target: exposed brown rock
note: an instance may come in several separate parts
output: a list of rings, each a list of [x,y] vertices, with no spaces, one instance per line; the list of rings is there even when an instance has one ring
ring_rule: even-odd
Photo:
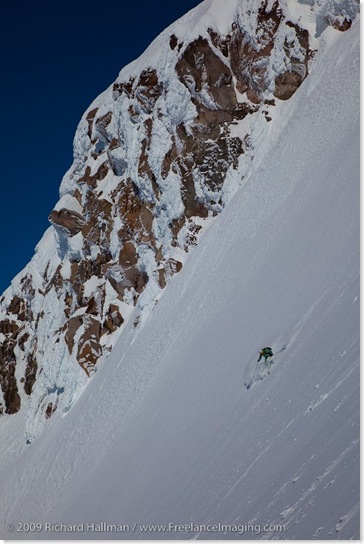
[[[131,182],[124,186],[117,204],[120,215],[123,220],[123,227],[118,233],[121,241],[125,242],[132,239],[139,243],[143,241],[155,244],[154,236],[152,229],[153,215],[152,210],[155,204],[142,201],[138,193],[136,186]]]
[[[128,166],[126,161],[118,155],[117,150],[119,150],[122,146],[121,142],[117,138],[113,138],[111,142],[107,151],[107,157],[112,171],[115,176],[123,176]]]
[[[344,32],[350,29],[352,25],[352,21],[348,18],[344,18],[344,20],[338,19],[340,18],[334,19],[329,18],[331,19],[328,19],[329,24],[334,28],[339,31]]]
[[[176,47],[178,43],[178,39],[177,38],[173,33],[170,38],[170,39],[169,43],[172,50],[174,50]]]
[[[188,133],[182,124],[176,129],[179,142],[179,154],[175,142],[165,157],[162,172],[163,178],[167,175],[172,165],[178,170],[182,180],[183,189],[182,194],[186,217],[192,217],[196,215],[206,218],[208,211],[208,206],[197,199],[194,183],[193,171],[197,171],[202,182],[214,191],[219,191],[223,185],[228,168],[232,165],[236,169],[238,157],[244,152],[241,139],[229,137],[228,125],[235,119],[242,119],[248,114],[256,111],[257,107],[244,104],[238,104],[232,82],[232,75],[231,71],[212,50],[206,39],[200,38],[188,46],[176,67],[177,72],[181,80],[189,89],[198,112],[194,126],[190,127]],[[209,91],[218,109],[211,109],[205,106],[199,97],[199,93],[203,85],[204,91]],[[225,54],[230,40],[226,38],[224,42]],[[216,46],[222,45],[215,39]]]
[[[179,165],[181,170],[182,178],[182,196],[183,202],[185,206],[185,213],[186,217],[198,216],[201,217],[208,217],[208,210],[204,203],[197,200],[197,197],[193,177],[191,173],[191,164],[187,163],[183,163],[182,160]]]
[[[36,314],[35,329],[37,330],[39,323],[40,320],[44,318],[44,312],[42,309],[37,316]]]
[[[25,373],[25,377],[24,390],[27,395],[30,395],[32,391],[34,384],[36,380],[36,375],[38,367],[36,358],[34,354],[35,353],[29,353],[27,359],[27,365]]]
[[[61,272],[62,266],[60,263],[57,268],[53,276],[49,282],[46,289],[46,294],[54,287],[57,293],[61,293],[64,285],[64,281]]]
[[[290,60],[290,66],[287,70],[280,74],[275,79],[275,86],[274,95],[281,100],[287,100],[294,94],[307,76],[308,62],[311,52],[309,46],[309,35],[307,30],[301,28],[297,25],[287,21],[287,25],[295,30],[296,38],[299,43],[304,60],[303,61],[293,57],[294,43],[288,43],[286,38],[284,49],[286,54]]]
[[[181,218],[176,219],[171,222],[170,227],[173,236],[172,243],[173,246],[177,245],[177,238],[179,233],[181,229],[184,225],[186,221],[186,217],[182,216]],[[156,254],[156,260],[160,262],[161,258],[159,258]]]
[[[79,262],[75,262],[71,264],[71,281],[75,288],[76,286],[76,291],[78,291],[79,286],[83,285],[86,281],[92,277],[93,270],[92,261],[90,260],[82,260]]]
[[[93,276],[100,278],[104,277],[110,264],[111,256],[109,252],[99,254],[96,259],[85,259],[78,262],[71,262],[71,270],[70,281],[73,287],[74,292],[76,296],[76,301],[73,302],[80,307],[87,305],[87,303],[84,299],[83,295],[85,282]]]
[[[148,275],[143,271],[139,271],[138,269],[138,274],[135,285],[135,289],[138,294],[139,294],[143,291],[145,287],[148,282]]]
[[[138,260],[137,257],[137,252],[135,246],[132,242],[126,242],[120,252],[119,257],[119,262],[121,266],[128,268],[136,264]]]
[[[2,365],[0,373],[0,383],[3,394],[5,405],[5,413],[10,414],[17,413],[20,409],[21,404],[21,400],[19,395],[17,383],[15,376],[15,372],[16,364],[14,359],[14,362],[8,364]]]
[[[112,209],[112,205],[108,200],[96,197],[95,192],[89,191],[87,201],[84,208],[84,212],[87,217],[87,222],[82,230],[82,234],[84,239],[84,249],[87,251],[92,245],[96,245],[104,255],[108,254],[110,243],[110,236],[113,226]]]
[[[18,344],[19,348],[23,351],[25,350],[25,345],[28,340],[30,336],[31,335],[27,332],[25,332],[25,333],[18,337]]]
[[[163,267],[159,268],[157,272],[158,274],[158,280],[159,284],[162,289],[166,286],[168,279],[181,270],[183,266],[181,262],[172,258],[170,258],[165,262]]]
[[[263,98],[267,88],[267,76],[268,58],[274,46],[274,38],[282,19],[282,13],[277,0],[274,4],[269,12],[268,9],[268,1],[263,1],[260,7],[257,18],[257,28],[256,33],[259,37],[259,41],[256,43],[243,33],[239,26],[235,23],[232,29],[231,39],[229,45],[231,68],[237,80],[237,87],[240,93],[247,92],[248,99],[254,104],[259,104]]]
[[[107,132],[107,128],[111,121],[112,117],[112,112],[109,112],[95,120],[95,128],[98,133],[107,141],[109,141],[109,138]]]
[[[135,79],[136,78],[132,78],[127,82],[122,82],[114,83],[113,88],[113,96],[114,100],[117,100],[122,94],[126,94],[128,97],[132,97],[134,93],[133,92],[133,86]]]
[[[162,268],[158,269],[158,281],[161,288],[164,289],[166,285],[166,273],[165,268]]]
[[[122,267],[119,265],[111,265],[106,273],[106,277],[109,282],[118,295],[120,300],[122,300],[125,292],[125,289],[133,285],[130,283],[126,284],[125,277]]]
[[[129,114],[131,119],[133,123],[137,123],[137,122],[139,118],[139,112],[137,111],[136,110],[133,104],[130,104],[129,108],[128,109]]]
[[[121,314],[117,305],[111,304],[106,315],[103,325],[103,333],[108,332],[110,333],[116,330],[123,324],[124,320]]]
[[[276,77],[275,82],[275,88],[274,95],[278,98],[282,100],[288,100],[295,92],[302,83],[302,76],[298,73],[292,70],[293,71],[287,71],[283,73]]]
[[[87,183],[87,185],[93,188],[96,188],[98,183],[96,182],[102,181],[106,176],[109,170],[109,166],[107,160],[101,164],[97,171],[94,175],[91,175],[91,166],[86,166],[84,175],[79,178],[78,183]]]
[[[125,277],[126,281],[130,282],[132,287],[138,292],[141,293],[148,280],[148,278],[146,274],[145,273],[141,273],[138,268],[134,266],[135,267],[130,267],[129,269],[125,270]]]
[[[6,335],[13,335],[15,336],[19,329],[19,325],[15,322],[8,319],[7,319],[0,321],[0,333],[2,333]]]
[[[268,11],[268,0],[263,0],[258,11],[257,24],[257,30],[256,34],[259,35],[259,48],[262,55],[266,56],[270,54],[274,45],[273,40],[282,19],[283,18],[281,9],[278,0],[275,1],[271,9]]]
[[[90,298],[87,304],[86,313],[98,316],[102,315],[104,306],[105,298],[105,289],[104,285],[98,287],[94,293]]]
[[[100,321],[94,317],[89,315],[85,315],[84,320],[84,326],[85,330],[79,341],[77,355],[77,359],[82,369],[83,369],[88,376],[95,366],[102,354],[102,350],[100,345],[101,329]]]
[[[91,141],[92,134],[92,131],[93,121],[98,110],[98,108],[96,108],[94,109],[89,111],[86,117],[86,119],[88,123],[88,135]]]
[[[117,139],[119,138],[113,137],[109,145],[109,150],[112,150],[117,148],[121,145],[119,140]]]
[[[72,353],[74,345],[74,338],[77,331],[82,324],[83,320],[81,316],[74,316],[67,321],[66,325],[65,340],[70,354]]]
[[[8,307],[8,311],[13,314],[19,314],[21,311],[22,306],[24,305],[24,301],[17,296],[14,296],[10,303]]]
[[[20,280],[21,290],[27,301],[31,300],[34,297],[35,291],[33,284],[32,276],[29,274],[27,274]]]
[[[166,261],[165,266],[166,270],[168,275],[173,275],[177,273],[182,269],[183,265],[180,261],[179,261],[175,259],[171,258]]]
[[[202,227],[201,225],[197,224],[192,220],[189,220],[188,225],[187,233],[184,244],[184,249],[187,253],[188,252],[190,247],[192,246],[196,246],[197,244],[197,236],[200,231],[201,231]]]
[[[13,314],[15,314],[19,320],[24,321],[28,320],[31,316],[29,314],[29,309],[28,304],[24,299],[19,297],[17,296],[18,295],[14,296],[10,303],[8,307],[8,311]]]
[[[92,296],[88,303],[86,311],[87,314],[96,315],[97,317],[98,313],[98,305],[96,299],[93,297]]]
[[[160,96],[163,89],[163,85],[159,82],[157,73],[155,69],[149,69],[141,72],[137,86],[135,91],[135,95],[141,106],[146,113],[151,113],[154,107],[156,102]]]
[[[230,43],[231,39],[231,35],[228,34],[227,36],[222,36],[212,29],[208,27],[208,32],[211,38],[211,41],[216,48],[220,50],[225,57],[229,56]]]
[[[81,206],[82,203],[82,195],[80,191],[78,190],[80,189],[75,189],[73,193],[74,198],[75,198]]]
[[[207,216],[208,210],[205,204],[198,202],[195,189],[192,173],[193,169],[198,171],[204,183],[214,191],[219,191],[223,185],[228,168],[232,165],[236,169],[238,158],[243,152],[243,146],[240,138],[233,138],[229,136],[227,127],[222,126],[218,127],[218,136],[214,139],[205,139],[203,135],[204,133],[204,128],[200,129],[198,125],[193,136],[188,135],[181,125],[178,129],[178,136],[184,144],[186,152],[177,158],[177,163],[180,169],[183,187],[182,196],[185,206],[185,213],[186,217],[198,216],[203,217]]]
[[[45,411],[45,418],[48,419],[49,419],[56,410],[57,408],[58,407],[51,402],[50,403],[49,402]]]
[[[232,83],[232,74],[230,69],[214,52],[205,38],[200,37],[187,47],[176,66],[176,71],[182,81],[195,97],[204,88],[208,91],[219,109],[231,112],[235,110],[237,103],[235,92]],[[191,77],[193,81],[193,87],[191,84]]]
[[[68,236],[73,236],[80,232],[85,224],[85,218],[80,214],[74,211],[68,210],[64,208],[58,211],[53,210],[49,216],[49,221],[55,226],[59,228]]]
[[[69,317],[72,309],[73,300],[73,296],[72,294],[67,292],[65,295],[64,300],[65,305],[64,312],[67,317]]]

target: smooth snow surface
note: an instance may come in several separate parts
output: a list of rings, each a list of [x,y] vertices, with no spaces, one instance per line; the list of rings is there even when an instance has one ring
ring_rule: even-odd
[[[45,430],[31,446],[23,446],[22,413],[7,419],[0,430],[2,538],[169,539],[257,539],[359,539],[359,115],[359,24],[355,25],[344,34],[327,29],[330,44],[315,63],[313,72],[290,101],[280,105],[279,118],[268,127],[271,133],[249,178],[208,231],[142,327],[133,328],[131,319],[110,357],[85,390],[72,410],[62,419],[48,421]],[[142,533],[142,524],[253,524],[254,532],[161,531]],[[276,356],[271,374],[247,391],[243,383],[253,374],[259,348],[267,344],[277,351],[287,342],[288,348]],[[84,524],[84,532],[7,533],[4,526],[24,522]],[[86,529],[86,523],[128,525],[133,532],[99,532]],[[258,533],[265,524],[284,524],[287,531]]]

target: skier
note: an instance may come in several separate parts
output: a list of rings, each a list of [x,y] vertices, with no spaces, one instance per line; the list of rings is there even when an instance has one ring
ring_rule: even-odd
[[[261,349],[259,353],[259,358],[257,362],[260,362],[263,356],[265,360],[264,362],[266,362],[268,358],[273,356],[273,353],[272,348],[268,347],[265,347]]]

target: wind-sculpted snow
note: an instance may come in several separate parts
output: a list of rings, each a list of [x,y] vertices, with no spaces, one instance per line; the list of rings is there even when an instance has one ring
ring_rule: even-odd
[[[14,280],[1,299],[0,338],[1,414],[13,414],[27,406],[27,439],[30,443],[53,412],[62,414],[68,411],[91,375],[107,357],[131,316],[135,327],[139,330],[174,274],[181,270],[191,248],[197,244],[205,228],[224,208],[251,172],[255,158],[270,137],[270,122],[274,128],[278,115],[284,115],[284,101],[290,99],[308,75],[324,28],[330,25],[340,31],[349,29],[358,9],[355,3],[348,1],[342,10],[335,2],[305,4],[258,0],[248,2],[207,0],[161,34],[142,57],[122,70],[117,80],[86,111],[76,132],[74,143],[74,162],[62,181],[59,201],[48,218],[52,224],[38,245],[33,260]]]

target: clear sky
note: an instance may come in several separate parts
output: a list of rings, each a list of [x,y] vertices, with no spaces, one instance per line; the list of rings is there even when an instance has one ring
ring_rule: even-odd
[[[72,162],[72,143],[76,127],[82,115],[94,98],[115,80],[121,68],[139,56],[156,36],[171,23],[192,8],[199,4],[200,0],[184,0],[178,3],[167,0],[140,0],[134,3],[114,0],[95,1],[85,0],[64,0],[60,2],[37,1],[33,2],[8,1],[2,5],[0,26],[2,83],[0,89],[1,124],[0,132],[1,176],[0,253],[1,257],[0,294],[8,287],[12,279],[29,261],[34,253],[34,248],[49,225],[47,218],[58,198],[59,185],[64,174]]]

